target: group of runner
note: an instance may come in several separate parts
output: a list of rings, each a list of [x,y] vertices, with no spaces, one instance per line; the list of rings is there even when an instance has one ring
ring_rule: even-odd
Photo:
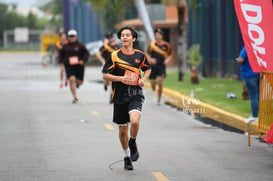
[[[169,44],[163,40],[164,36],[164,33],[162,29],[155,29],[155,41],[150,43],[147,53],[145,53],[140,50],[133,48],[138,36],[137,32],[131,27],[123,27],[116,33],[121,42],[121,48],[115,41],[112,33],[107,33],[105,37],[106,41],[100,49],[96,56],[101,62],[103,66],[102,71],[104,81],[104,89],[107,90],[107,86],[112,82],[111,95],[111,102],[114,108],[113,113],[113,122],[117,124],[119,128],[119,139],[124,152],[124,170],[133,170],[134,168],[132,162],[138,160],[139,156],[138,148],[136,142],[139,129],[139,123],[143,104],[145,100],[142,89],[146,80],[150,78],[152,89],[156,91],[156,83],[158,83],[158,92],[157,90],[158,103],[160,103],[162,93],[163,81],[166,76],[166,64],[171,60],[171,49]],[[82,85],[84,76],[84,63],[88,60],[89,54],[85,46],[77,40],[77,32],[74,30],[68,30],[68,42],[61,44],[58,56],[62,73],[64,67],[66,72],[66,76],[68,80],[73,98],[73,103],[77,103],[78,99],[76,93],[76,87]],[[61,75],[61,81],[63,81],[62,74]],[[142,70],[143,75],[140,74]],[[62,82],[60,86],[62,88]]]

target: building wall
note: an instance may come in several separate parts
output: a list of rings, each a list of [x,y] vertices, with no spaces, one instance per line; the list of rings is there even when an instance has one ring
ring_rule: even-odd
[[[199,0],[197,6],[193,7],[189,7],[188,12],[189,17],[188,28],[188,43],[189,47],[194,44],[200,44],[201,49],[201,53],[203,57],[203,62],[200,68],[204,76],[219,76],[217,77],[233,76],[238,79],[239,75],[239,69],[240,65],[236,62],[234,60],[238,55],[243,43],[232,0]]]
[[[70,29],[76,29],[78,33],[78,38],[81,42],[86,43],[93,41],[99,40],[103,37],[103,33],[101,29],[101,25],[98,17],[97,14],[92,6],[92,4],[88,3],[87,3],[83,0],[64,0],[62,1],[63,5],[63,11],[64,29],[66,32]]]

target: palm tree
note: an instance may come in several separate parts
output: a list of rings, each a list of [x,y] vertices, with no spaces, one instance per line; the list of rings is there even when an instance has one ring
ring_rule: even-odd
[[[197,69],[198,65],[202,62],[202,57],[200,53],[200,46],[199,44],[196,44],[192,45],[192,46],[189,51],[189,55],[191,66],[191,83],[194,84],[199,84],[199,78]]]

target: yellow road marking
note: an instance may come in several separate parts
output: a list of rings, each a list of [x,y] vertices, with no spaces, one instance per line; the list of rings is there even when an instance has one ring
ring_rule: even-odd
[[[171,181],[165,177],[161,172],[152,172],[153,176],[159,181]]]
[[[91,111],[91,114],[97,116],[99,115],[99,113],[95,111]]]
[[[109,130],[114,130],[114,128],[111,124],[105,123],[104,126]]]

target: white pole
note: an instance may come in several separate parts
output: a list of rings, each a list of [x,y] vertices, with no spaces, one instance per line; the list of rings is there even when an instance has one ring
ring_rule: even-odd
[[[136,8],[137,8],[138,12],[139,15],[141,20],[143,23],[145,29],[147,33],[149,38],[151,41],[155,41],[154,32],[153,34],[153,29],[148,13],[145,5],[144,0],[134,0]]]

